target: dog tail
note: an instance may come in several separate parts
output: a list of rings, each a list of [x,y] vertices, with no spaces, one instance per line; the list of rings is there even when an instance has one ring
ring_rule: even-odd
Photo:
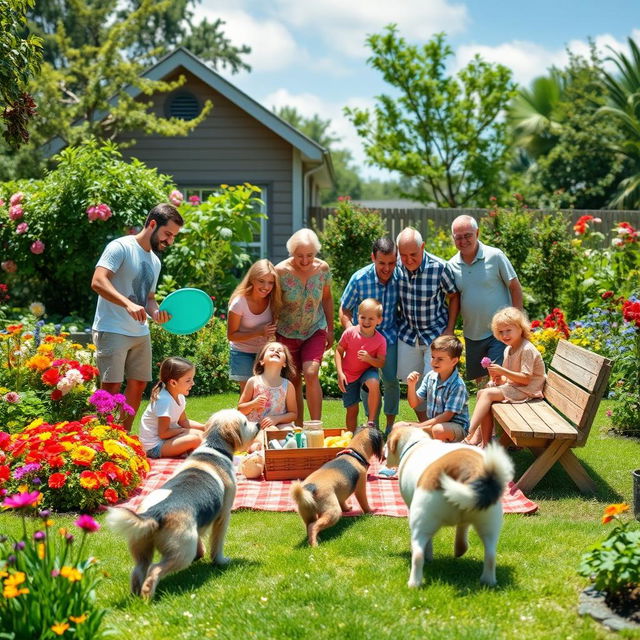
[[[108,509],[106,518],[106,522],[113,531],[124,536],[130,543],[138,541],[152,536],[159,527],[159,523],[154,518],[143,518],[133,511],[123,507],[113,507]]]
[[[512,461],[501,445],[497,443],[491,443],[484,452],[483,464],[481,473],[468,481],[462,482],[443,473],[440,478],[444,496],[451,502],[461,509],[465,510],[476,509],[486,509],[499,501],[507,485],[513,478],[514,471]]]
[[[298,504],[298,511],[303,520],[308,523],[316,519],[317,515],[317,506],[311,489],[304,485],[299,481],[295,481],[292,485],[290,492],[290,496]]]

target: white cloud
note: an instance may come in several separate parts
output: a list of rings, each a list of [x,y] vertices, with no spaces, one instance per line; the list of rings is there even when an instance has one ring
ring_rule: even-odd
[[[436,32],[445,31],[450,35],[462,33],[466,28],[469,21],[468,12],[464,4],[455,4],[445,0],[397,0],[393,2],[386,0],[318,0],[312,2],[303,2],[299,0],[277,0],[277,14],[296,28],[311,28],[320,35],[328,49],[353,57],[364,58],[368,52],[365,45],[365,39],[368,34],[381,31],[388,23],[396,23],[401,34],[409,40],[427,40]]]
[[[475,54],[479,54],[485,61],[502,64],[512,69],[514,79],[520,84],[526,86],[536,77],[546,74],[550,66],[564,67],[568,62],[567,48],[577,55],[588,56],[590,50],[589,43],[585,40],[574,39],[568,42],[565,48],[547,49],[533,42],[516,40],[495,46],[477,45],[472,44],[460,46],[456,53],[455,70],[459,70],[469,62]],[[599,53],[604,57],[611,55],[611,50],[628,52],[627,41],[621,41],[609,34],[600,34],[593,39]],[[633,39],[640,41],[640,30],[635,29],[630,34]]]
[[[195,7],[195,17],[197,22],[205,17],[211,21],[222,19],[225,23],[222,30],[236,47],[245,44],[251,46],[251,54],[242,58],[256,72],[263,72],[276,71],[287,67],[302,57],[306,57],[305,52],[299,47],[290,31],[282,22],[274,19],[259,19],[242,10],[232,8],[224,3],[220,7],[216,4],[215,8],[208,8],[209,1]]]

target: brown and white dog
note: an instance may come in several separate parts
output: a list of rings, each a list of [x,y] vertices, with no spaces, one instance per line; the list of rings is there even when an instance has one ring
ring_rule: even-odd
[[[230,560],[223,555],[224,540],[236,491],[236,479],[233,464],[233,452],[247,447],[255,438],[259,430],[257,423],[247,421],[246,416],[235,410],[223,410],[212,415],[206,425],[203,444],[193,451],[172,477],[160,488],[146,496],[137,512],[124,508],[110,508],[106,522],[128,540],[130,551],[136,564],[131,575],[131,589],[133,594],[152,599],[160,578],[168,573],[185,568],[195,559],[202,557],[205,552],[202,537],[211,528],[210,545],[212,563],[223,565]],[[162,556],[159,562],[152,564],[155,548]]]
[[[506,486],[513,476],[513,463],[500,445],[493,444],[484,450],[462,444],[452,444],[430,439],[428,434],[416,427],[397,427],[392,430],[387,442],[387,467],[396,467],[401,494],[409,509],[412,558],[408,587],[418,587],[422,584],[424,561],[432,559],[432,538],[442,526],[456,526],[454,553],[456,557],[462,556],[468,548],[467,534],[469,525],[473,525],[484,545],[484,565],[480,582],[492,586],[496,584],[496,550],[503,519],[501,497]]]
[[[298,506],[298,511],[306,526],[308,541],[311,546],[317,546],[317,538],[320,531],[336,524],[340,518],[342,511],[349,511],[348,499],[353,492],[364,513],[371,512],[366,495],[366,481],[370,457],[375,456],[381,460],[383,452],[383,436],[377,428],[364,428],[356,432],[349,447],[308,476],[304,482],[296,481],[291,487],[291,496]]]

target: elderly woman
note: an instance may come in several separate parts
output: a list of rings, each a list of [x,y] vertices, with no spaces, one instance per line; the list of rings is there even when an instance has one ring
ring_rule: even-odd
[[[292,355],[297,371],[295,382],[298,412],[297,424],[301,424],[304,413],[302,398],[302,375],[305,381],[307,401],[310,418],[316,420],[321,419],[322,407],[322,391],[319,380],[319,370],[324,351],[333,345],[333,302],[330,285],[331,277],[327,263],[316,257],[320,249],[320,243],[317,236],[312,230],[304,228],[292,234],[286,245],[290,257],[276,265],[282,292],[282,305],[277,324],[277,339],[288,347]]]

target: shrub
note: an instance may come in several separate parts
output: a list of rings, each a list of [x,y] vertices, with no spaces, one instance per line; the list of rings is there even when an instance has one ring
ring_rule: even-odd
[[[266,216],[258,211],[262,202],[257,196],[260,189],[247,183],[239,186],[222,186],[204,202],[182,203],[179,209],[185,223],[173,246],[164,259],[164,272],[159,290],[160,296],[180,287],[197,287],[216,297],[221,303],[227,301],[237,283],[236,275],[242,272],[252,259],[244,245],[252,241],[255,235],[260,229],[260,220]],[[180,201],[182,194],[176,190],[172,195]]]
[[[2,637],[19,639],[54,638],[62,635],[83,640],[92,640],[107,635],[102,625],[106,610],[96,605],[96,590],[101,581],[99,564],[94,557],[87,558],[83,554],[87,534],[99,530],[99,524],[89,516],[81,516],[74,522],[83,532],[79,544],[71,532],[61,529],[53,533],[54,522],[47,510],[39,510],[40,527],[29,537],[24,512],[39,502],[40,494],[36,492],[24,492],[4,499],[4,508],[18,510],[23,519],[23,536],[21,540],[0,535],[0,578],[3,584],[3,596],[0,600],[0,619],[2,623]]]
[[[230,391],[236,389],[236,384],[229,379],[228,367],[229,359],[229,345],[226,335],[226,323],[223,317],[214,316],[207,326],[194,334],[182,336],[171,334],[164,330],[159,325],[151,324],[151,330],[154,364],[155,369],[167,357],[179,355],[191,361],[196,367],[196,383],[191,392],[192,395],[208,395]]]
[[[66,315],[71,309],[86,317],[91,316],[95,303],[95,297],[88,284],[97,260],[108,241],[142,225],[149,210],[160,202],[166,201],[171,180],[136,160],[125,162],[114,144],[90,141],[80,146],[66,148],[55,158],[59,165],[39,182],[8,183],[0,186],[0,197],[7,202],[0,210],[0,244],[3,248],[3,261],[12,260],[18,268],[15,274],[7,274],[12,287],[12,293],[23,305],[35,298],[42,299],[50,311]],[[27,229],[20,234],[19,224],[27,224]]]
[[[380,237],[386,235],[386,228],[379,212],[360,208],[354,205],[348,197],[341,197],[334,213],[327,218],[324,230],[321,234],[322,252],[331,268],[333,278],[338,286],[342,291],[353,273],[370,262],[371,251],[374,241]]]

